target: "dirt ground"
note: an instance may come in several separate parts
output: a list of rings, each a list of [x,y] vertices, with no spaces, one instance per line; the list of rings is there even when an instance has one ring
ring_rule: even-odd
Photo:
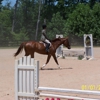
[[[59,58],[58,61],[62,69],[57,69],[57,66],[52,57],[50,61],[48,64],[45,68],[47,69],[43,70],[40,70],[40,86],[48,87],[52,87],[74,89],[80,89],[80,90],[84,89],[89,90],[93,90],[100,91],[100,48],[94,48],[94,58],[96,59],[89,61],[90,60],[85,60],[67,59],[63,59]],[[14,53],[16,52],[17,48],[13,49],[0,49],[0,100],[15,100],[15,87],[14,82],[15,80],[14,75],[15,59],[13,56]],[[40,68],[46,61],[47,56],[45,55],[35,54],[35,59],[39,60],[40,64]],[[24,55],[24,51],[23,53],[19,55],[16,59],[17,59],[23,56]],[[92,86],[93,88],[90,87]],[[84,87],[85,85],[85,89]]]

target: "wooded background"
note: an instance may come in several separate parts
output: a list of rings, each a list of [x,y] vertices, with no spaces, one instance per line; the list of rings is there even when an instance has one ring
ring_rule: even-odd
[[[5,5],[2,4],[3,0],[0,0],[0,46],[17,46],[22,42],[26,41],[33,40],[39,41],[41,35],[42,25],[44,23],[46,23],[47,27],[47,30],[48,38],[53,39],[56,37],[56,34],[62,34],[65,36],[63,37],[68,36],[73,43],[73,44],[78,45],[78,42],[80,46],[82,41],[83,44],[83,35],[86,34],[93,34],[93,41],[95,45],[100,45],[99,42],[100,44],[100,0],[16,0],[16,2],[14,6],[11,6],[11,2],[7,1]]]

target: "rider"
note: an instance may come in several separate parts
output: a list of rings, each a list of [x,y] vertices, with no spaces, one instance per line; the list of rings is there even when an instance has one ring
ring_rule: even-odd
[[[46,25],[44,23],[42,26],[43,29],[42,30],[41,41],[45,42],[46,44],[46,51],[49,52],[49,48],[51,44],[50,41],[46,35]]]

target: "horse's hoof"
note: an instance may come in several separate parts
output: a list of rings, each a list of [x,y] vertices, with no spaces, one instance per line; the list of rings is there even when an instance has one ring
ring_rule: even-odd
[[[46,66],[46,65],[45,63],[42,67],[42,68]]]
[[[58,68],[61,69],[61,67]]]
[[[58,69],[62,69],[61,68],[58,64]]]
[[[43,70],[42,66],[40,69],[41,70]]]

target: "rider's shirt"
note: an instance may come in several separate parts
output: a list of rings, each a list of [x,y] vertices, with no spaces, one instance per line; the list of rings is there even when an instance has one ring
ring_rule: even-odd
[[[45,35],[44,37],[43,33],[46,34],[46,30],[44,28],[42,31],[41,40],[44,41],[46,40]]]

